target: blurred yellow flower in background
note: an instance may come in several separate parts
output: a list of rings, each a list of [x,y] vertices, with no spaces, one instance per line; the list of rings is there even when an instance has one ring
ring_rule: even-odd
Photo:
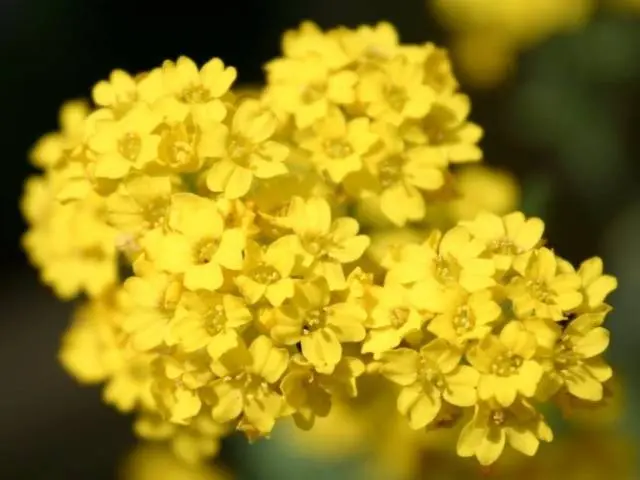
[[[595,0],[537,0],[533,2],[522,0],[433,0],[430,4],[441,23],[451,30],[453,35],[452,50],[459,67],[461,76],[472,85],[479,87],[492,87],[504,80],[513,68],[518,54],[557,33],[581,27],[587,22],[595,7]]]
[[[232,476],[222,469],[204,464],[191,465],[181,462],[170,449],[165,446],[154,444],[143,444],[131,453],[124,461],[121,467],[119,479],[124,480],[231,480]]]

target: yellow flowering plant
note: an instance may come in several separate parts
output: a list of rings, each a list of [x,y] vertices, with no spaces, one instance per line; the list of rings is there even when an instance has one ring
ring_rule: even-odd
[[[542,220],[506,211],[517,193],[507,178],[491,203],[481,194],[506,175],[463,165],[480,162],[482,128],[469,121],[470,99],[459,91],[446,52],[432,44],[404,45],[390,24],[324,31],[309,22],[283,36],[283,56],[266,64],[266,86],[259,91],[235,92],[236,70],[215,58],[200,68],[186,56],[136,76],[117,70],[93,88],[93,108],[77,101],[62,107],[60,131],[43,137],[32,152],[32,162],[43,171],[27,181],[22,207],[29,226],[22,243],[42,278],[62,299],[83,298],[59,356],[66,369],[83,383],[104,383],[104,400],[121,411],[136,413],[135,431],[144,439],[169,440],[178,456],[193,463],[217,454],[222,436],[241,430],[252,440],[268,436],[277,422],[289,418],[306,430],[348,399],[371,395],[394,396],[399,414],[414,431],[460,425],[457,453],[488,466],[499,458],[506,444],[530,456],[553,435],[538,406],[572,397],[596,405],[603,401],[603,385],[613,373],[601,357],[610,340],[603,321],[611,308],[604,301],[617,284],[595,257],[576,269],[544,245]],[[378,388],[362,391],[359,387],[365,377],[375,377]]]

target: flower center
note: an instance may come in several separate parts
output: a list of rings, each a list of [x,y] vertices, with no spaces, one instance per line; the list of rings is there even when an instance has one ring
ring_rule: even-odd
[[[504,377],[512,375],[516,373],[522,364],[523,360],[521,356],[509,354],[501,354],[496,357],[492,365],[491,370],[493,374]]]
[[[311,104],[316,102],[320,100],[324,97],[326,90],[326,85],[319,83],[310,83],[302,88],[302,92],[301,97],[302,102],[306,104]]]
[[[227,382],[232,382],[243,391],[245,398],[250,399],[263,396],[268,391],[269,387],[268,383],[260,376],[247,372],[241,372],[233,377],[229,376],[223,379]]]
[[[198,104],[205,103],[210,100],[211,96],[209,91],[201,85],[193,85],[186,88],[178,95],[178,99],[183,102],[189,104]]]
[[[336,159],[346,158],[354,152],[350,144],[345,141],[341,140],[326,140],[323,145],[325,153],[331,158]]]
[[[401,156],[394,156],[390,157],[387,157],[378,164],[378,175],[380,183],[383,189],[388,188],[400,182],[403,177],[403,168],[404,162]]]
[[[492,411],[489,418],[490,418],[490,422],[494,424],[496,426],[501,426],[506,422],[507,416],[504,410],[495,410],[493,411]]]
[[[439,390],[443,390],[446,389],[446,383],[443,375],[441,372],[433,362],[427,358],[421,357],[420,360],[420,364],[418,368],[418,373],[420,378],[422,382],[433,386]]]
[[[559,369],[566,369],[575,366],[580,365],[582,362],[581,358],[575,353],[572,341],[568,336],[564,335],[561,338],[556,347],[554,359],[555,364],[557,365]]]
[[[312,310],[306,313],[303,322],[303,333],[307,334],[320,328],[325,324],[327,312],[323,309],[319,309],[317,310]]]
[[[238,135],[233,135],[228,144],[227,150],[229,155],[234,162],[244,165],[247,157],[253,150],[252,144],[242,137]]]
[[[551,303],[553,296],[552,292],[548,288],[543,282],[539,281],[528,280],[526,284],[532,297],[542,303]]]
[[[397,329],[401,328],[407,323],[410,313],[410,309],[406,307],[397,307],[392,309],[390,313],[390,322],[393,327]]]
[[[466,306],[459,307],[456,315],[453,320],[453,326],[457,334],[460,335],[467,333],[472,330],[475,326],[475,321],[471,315],[470,309]]]
[[[118,146],[118,151],[122,156],[128,160],[132,161],[136,159],[140,152],[142,147],[142,143],[141,138],[137,134],[132,132],[128,132],[119,139]]]
[[[519,253],[519,249],[513,242],[513,241],[506,237],[502,237],[504,238],[493,239],[489,245],[489,248],[492,252],[503,255],[514,255]]]
[[[211,335],[215,335],[221,332],[224,328],[224,324],[226,319],[225,314],[224,308],[222,304],[216,304],[209,309],[204,316],[204,326],[206,331]]]
[[[251,278],[258,283],[265,285],[269,285],[279,281],[281,277],[278,271],[272,266],[263,263],[256,267],[251,273]]]
[[[403,110],[408,100],[408,97],[405,89],[394,86],[388,89],[386,97],[389,105],[393,110],[398,111]]]
[[[212,259],[216,252],[218,248],[218,242],[213,239],[205,239],[196,246],[195,251],[195,263],[200,265],[209,263]]]

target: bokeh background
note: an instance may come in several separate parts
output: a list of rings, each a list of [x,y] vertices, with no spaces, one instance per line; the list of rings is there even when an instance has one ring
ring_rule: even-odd
[[[19,239],[24,227],[17,207],[23,181],[31,172],[25,156],[37,137],[56,128],[58,106],[65,100],[89,95],[90,87],[116,67],[133,72],[151,69],[167,58],[188,55],[200,63],[215,55],[238,67],[240,83],[260,83],[262,63],[278,54],[280,33],[310,18],[323,27],[389,21],[396,25],[404,42],[432,41],[449,47],[463,90],[472,95],[474,120],[485,128],[485,164],[513,172],[520,185],[519,204],[526,213],[545,218],[549,242],[573,263],[594,255],[602,256],[609,272],[618,277],[620,286],[610,299],[615,308],[608,325],[613,334],[609,357],[620,377],[622,398],[606,427],[560,432],[558,446],[547,446],[538,461],[553,465],[559,478],[632,480],[640,477],[635,469],[640,429],[640,317],[640,62],[640,0],[625,0],[281,0],[188,1],[172,2],[49,0],[0,0],[0,94],[2,171],[0,181],[0,479],[113,479],[122,473],[121,463],[134,444],[129,419],[102,405],[98,389],[80,388],[62,371],[55,358],[71,307],[58,302],[39,282],[20,250]],[[318,440],[300,439],[282,430],[270,441],[250,446],[233,438],[224,447],[222,460],[240,479],[300,478],[393,478],[394,469],[403,470],[401,456],[373,449],[373,457],[391,457],[384,467],[363,459],[362,452],[340,455],[350,449],[318,448]],[[476,465],[428,450],[420,453],[418,478],[469,478],[476,473],[500,478],[500,471],[479,473]],[[214,478],[211,472],[181,472],[160,461],[156,450],[135,457],[156,467],[136,473],[140,479]],[[334,435],[330,443],[346,445],[352,430]]]

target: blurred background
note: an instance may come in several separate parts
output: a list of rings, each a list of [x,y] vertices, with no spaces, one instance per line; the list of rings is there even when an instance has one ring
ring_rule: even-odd
[[[37,137],[56,128],[58,107],[67,99],[88,97],[92,85],[118,67],[135,73],[159,65],[164,59],[187,55],[200,63],[215,55],[238,68],[240,83],[260,83],[263,63],[278,54],[280,33],[309,18],[325,28],[389,21],[397,27],[404,42],[432,41],[451,48],[455,68],[463,88],[473,99],[472,119],[486,129],[483,145],[487,165],[512,172],[521,187],[517,200],[524,212],[545,218],[549,243],[574,263],[594,255],[603,256],[608,272],[618,276],[620,286],[610,299],[615,308],[608,325],[613,334],[609,357],[620,377],[622,397],[602,418],[597,429],[559,431],[560,442],[544,448],[536,462],[546,464],[547,471],[528,463],[526,470],[534,478],[563,478],[624,480],[640,478],[633,463],[639,449],[640,412],[632,408],[640,399],[640,320],[637,316],[640,281],[640,1],[636,0],[333,0],[246,0],[147,4],[139,1],[0,0],[0,105],[2,109],[2,144],[0,269],[0,479],[113,479],[122,473],[122,462],[134,444],[130,420],[101,404],[99,389],[81,388],[61,370],[55,358],[70,310],[41,285],[20,250],[19,238],[24,228],[17,205],[24,179],[32,172],[25,157]],[[295,436],[284,426],[271,441],[249,446],[242,440],[231,439],[223,450],[222,460],[239,479],[280,478],[391,478],[408,467],[400,464],[408,453],[384,447],[395,437],[379,438],[374,446],[355,422],[338,422],[341,428],[328,424],[314,439]],[[434,447],[423,447],[405,462],[423,473],[414,478],[469,478],[479,472],[474,463],[454,460]],[[179,472],[161,462],[161,450],[136,456],[136,463],[152,463],[155,469],[136,471],[130,478],[205,479],[219,477],[215,471]],[[509,473],[495,471],[488,478],[512,478]],[[480,188],[475,194],[482,200],[487,193]],[[366,448],[349,448],[367,441]]]

